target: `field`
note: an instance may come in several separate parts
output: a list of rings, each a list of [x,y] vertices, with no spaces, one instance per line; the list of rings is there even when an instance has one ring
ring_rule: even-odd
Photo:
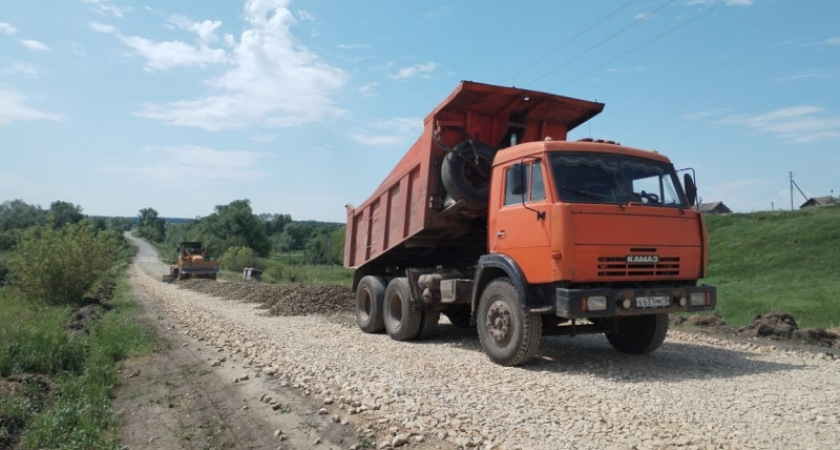
[[[740,325],[748,324],[756,314],[778,311],[787,312],[795,317],[800,327],[832,328],[840,326],[840,278],[837,271],[840,266],[840,207],[823,207],[790,212],[784,211],[710,216],[706,218],[710,242],[709,275],[704,282],[718,287],[719,312],[729,324]]]

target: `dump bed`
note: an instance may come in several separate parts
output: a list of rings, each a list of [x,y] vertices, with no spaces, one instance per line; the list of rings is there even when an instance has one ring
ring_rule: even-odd
[[[423,133],[371,196],[357,208],[348,204],[344,265],[350,268],[370,267],[373,272],[389,267],[423,266],[426,262],[430,264],[475,262],[480,254],[486,253],[486,208],[464,208],[448,196],[441,179],[441,166],[448,152],[464,141],[478,141],[496,150],[518,143],[548,139],[565,140],[569,131],[602,111],[604,104],[540,92],[464,81],[436,108],[425,119]]]

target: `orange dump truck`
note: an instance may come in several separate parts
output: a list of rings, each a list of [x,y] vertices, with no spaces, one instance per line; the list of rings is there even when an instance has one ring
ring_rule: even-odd
[[[691,174],[685,172],[682,184],[669,158],[657,152],[623,146],[611,141],[566,141],[567,132],[601,112],[603,104],[534,91],[462,81],[455,91],[425,118],[424,132],[367,201],[356,207],[348,205],[344,265],[355,270],[354,286],[358,327],[369,333],[385,331],[395,340],[410,340],[432,336],[443,313],[455,327],[476,327],[483,350],[492,361],[504,365],[521,365],[536,356],[542,335],[602,333],[617,351],[643,355],[659,347],[667,334],[669,313],[713,310],[716,305],[716,288],[696,283],[706,274],[707,236],[702,216],[693,209],[697,190]]]

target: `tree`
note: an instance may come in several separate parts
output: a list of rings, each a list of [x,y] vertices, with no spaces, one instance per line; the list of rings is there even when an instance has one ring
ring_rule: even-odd
[[[45,223],[46,213],[40,206],[30,205],[18,199],[0,204],[0,250],[7,250],[11,248],[15,245],[18,236],[23,230],[35,225],[40,225]]]
[[[75,205],[71,203],[62,201],[55,201],[51,203],[50,208],[47,212],[47,220],[52,222],[54,228],[61,228],[68,224],[72,224],[80,222],[85,218],[81,206]]]
[[[215,207],[215,212],[201,221],[200,228],[205,231],[204,235],[208,234],[215,237],[221,241],[221,248],[212,249],[215,254],[222,253],[232,246],[244,246],[253,249],[257,255],[265,257],[270,253],[271,245],[265,231],[265,224],[252,211],[249,200],[243,199],[234,201],[227,205],[219,205]]]
[[[158,217],[158,212],[152,208],[143,208],[139,212],[138,234],[142,237],[149,240],[157,242],[162,242],[165,236],[165,220]]]
[[[82,298],[102,277],[114,263],[122,245],[119,237],[115,232],[107,231],[96,233],[88,220],[56,229],[49,225],[34,226],[24,231],[9,257],[9,267],[14,285],[29,299],[45,303],[56,304],[79,302]]]

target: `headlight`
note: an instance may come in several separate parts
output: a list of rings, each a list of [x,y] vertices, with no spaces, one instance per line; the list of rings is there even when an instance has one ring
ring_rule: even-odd
[[[587,300],[587,309],[591,311],[602,311],[607,309],[607,296],[590,296]]]
[[[691,306],[706,306],[706,292],[692,292],[690,295],[690,302]]]

